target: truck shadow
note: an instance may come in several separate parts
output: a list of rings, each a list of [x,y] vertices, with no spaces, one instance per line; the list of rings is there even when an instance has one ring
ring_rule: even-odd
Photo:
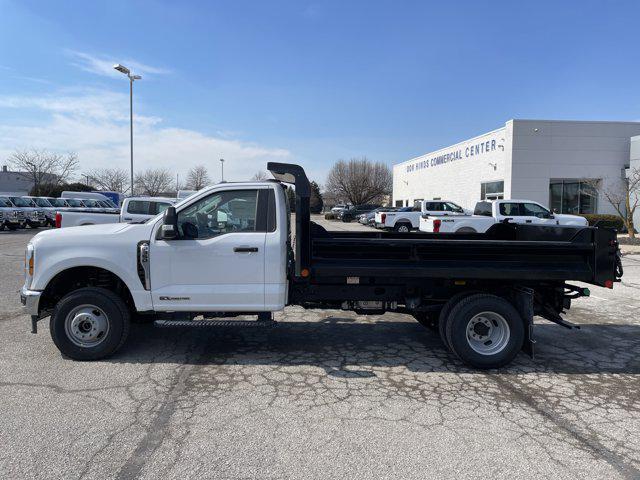
[[[482,373],[465,366],[443,346],[438,335],[416,323],[404,321],[357,322],[352,318],[329,317],[317,322],[284,321],[273,328],[220,327],[210,328],[155,328],[150,325],[134,325],[128,341],[121,351],[107,362],[148,364],[166,362],[205,365],[315,366],[324,369],[331,376],[345,378],[364,378],[376,376],[375,370],[379,368],[405,367],[414,372],[443,372]],[[640,374],[640,325],[584,324],[580,330],[568,330],[557,325],[544,323],[535,326],[536,356],[534,360],[524,353],[520,353],[513,363],[499,371],[506,374],[541,373],[581,374],[601,373],[622,374]]]

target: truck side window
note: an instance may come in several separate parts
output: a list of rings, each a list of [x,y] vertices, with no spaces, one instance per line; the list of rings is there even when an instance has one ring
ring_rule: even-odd
[[[129,202],[127,209],[127,213],[134,214],[142,214],[146,215],[149,214],[150,202],[148,201],[133,200]]]
[[[188,239],[203,239],[210,238],[223,234],[237,232],[256,232],[256,226],[258,190],[232,190],[214,193],[181,210],[178,214],[178,228],[181,238]]]
[[[171,203],[165,202],[152,202],[153,206],[150,212],[150,214],[156,214],[164,212],[170,205],[171,207]]]
[[[500,214],[504,216],[521,216],[520,209],[520,204],[516,203],[501,203],[500,206]]]
[[[550,212],[546,209],[537,204],[529,203],[522,203],[522,207],[524,211],[523,214],[525,216],[534,216],[540,218],[547,218],[550,216]]]

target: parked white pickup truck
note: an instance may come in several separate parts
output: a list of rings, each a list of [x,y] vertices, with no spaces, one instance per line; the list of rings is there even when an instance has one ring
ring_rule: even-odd
[[[453,202],[444,200],[426,200],[415,204],[413,207],[405,207],[389,212],[376,212],[375,227],[387,230],[394,230],[400,233],[405,233],[419,228],[421,218],[424,214],[440,216],[445,215],[465,215],[464,209]]]
[[[55,222],[57,228],[115,223],[124,223],[145,221],[161,213],[176,202],[176,199],[163,197],[132,197],[124,199],[120,213],[99,212],[87,210],[69,210],[57,212]]]
[[[484,233],[493,225],[500,222],[507,222],[519,224],[587,226],[588,222],[584,217],[564,214],[554,214],[539,203],[527,200],[495,200],[477,202],[473,215],[462,215],[442,217],[425,214],[420,220],[420,231],[435,233]]]

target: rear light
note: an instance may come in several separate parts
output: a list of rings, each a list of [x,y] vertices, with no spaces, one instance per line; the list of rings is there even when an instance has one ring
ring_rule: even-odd
[[[387,214],[383,213],[381,215],[381,223],[385,223],[386,219],[386,215]]]
[[[607,288],[612,289],[613,287],[613,281],[611,280],[605,280],[604,285]]]
[[[435,233],[439,233],[441,225],[441,220],[439,219],[435,219],[433,222],[433,232]]]
[[[56,212],[55,219],[55,227],[57,228],[61,228],[62,216],[63,215],[59,212]]]

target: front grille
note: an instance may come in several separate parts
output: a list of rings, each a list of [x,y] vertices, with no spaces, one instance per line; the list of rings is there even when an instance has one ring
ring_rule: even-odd
[[[38,212],[37,210],[37,215],[38,221],[43,222],[45,222],[46,219],[45,212],[41,210],[39,210]]]
[[[18,220],[20,221],[24,221],[26,217],[25,216],[25,212],[23,211],[18,210],[17,212],[16,210],[16,215]]]

